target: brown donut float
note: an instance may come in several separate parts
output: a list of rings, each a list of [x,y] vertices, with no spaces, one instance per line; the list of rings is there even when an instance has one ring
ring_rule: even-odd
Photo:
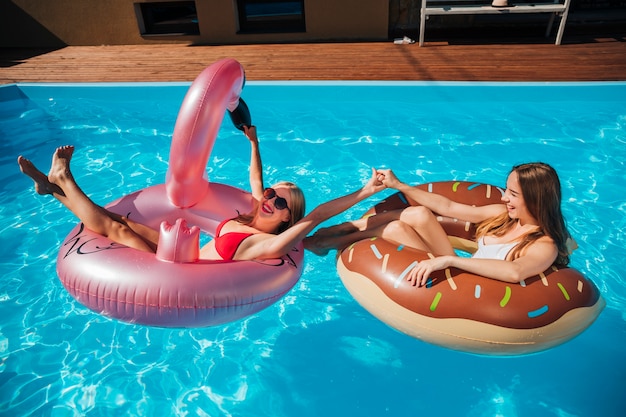
[[[412,286],[406,279],[406,275],[416,263],[433,256],[425,252],[401,246],[379,238],[358,241],[338,254],[337,267],[342,281],[350,293],[366,310],[391,327],[421,340],[452,349],[481,354],[500,355],[518,355],[538,352],[568,341],[590,326],[606,305],[596,286],[579,272],[571,268],[552,268],[539,275],[516,284],[508,283],[472,274],[453,268],[434,272],[425,287]],[[475,205],[501,203],[502,189],[491,185],[457,181],[426,184],[418,187],[445,196],[457,202]],[[450,218],[438,217],[455,248],[473,252],[476,247],[474,237],[475,229],[472,224]],[[397,193],[370,209],[365,216],[410,205],[403,194]]]

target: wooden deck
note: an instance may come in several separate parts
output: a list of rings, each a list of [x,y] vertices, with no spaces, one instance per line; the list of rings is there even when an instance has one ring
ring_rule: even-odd
[[[142,46],[74,46],[52,51],[13,49],[0,49],[0,84],[23,82],[124,82],[191,81],[209,64],[224,57],[233,57],[244,65],[249,80],[428,80],[485,81],[571,81],[626,80],[626,39],[622,37],[572,42],[557,46],[546,40],[530,44],[451,44],[447,42],[427,42],[425,48],[414,45],[395,45],[391,42],[369,43],[326,43],[214,46],[197,46],[169,44]]]

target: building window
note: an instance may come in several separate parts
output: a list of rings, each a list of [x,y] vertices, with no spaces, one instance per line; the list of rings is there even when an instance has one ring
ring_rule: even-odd
[[[134,3],[141,35],[147,36],[154,35],[167,35],[171,36],[190,35],[200,35],[195,1],[171,1],[168,2]]]
[[[237,0],[238,13],[239,17],[239,33],[274,33],[297,32],[305,32],[304,0]]]

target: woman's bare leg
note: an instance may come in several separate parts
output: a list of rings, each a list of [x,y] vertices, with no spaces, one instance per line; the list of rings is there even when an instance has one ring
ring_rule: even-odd
[[[111,212],[96,204],[86,196],[76,183],[70,170],[69,164],[74,150],[73,146],[65,146],[56,149],[53,156],[51,169],[47,177],[28,160],[21,156],[17,159],[22,172],[32,178],[35,183],[35,189],[40,194],[51,194],[56,198],[78,217],[90,230],[107,237],[116,242],[140,250],[151,252],[155,252],[158,241],[158,231]]]
[[[337,237],[337,236],[350,234],[359,231],[363,231],[367,229],[374,229],[382,225],[388,224],[390,222],[399,219],[402,209],[384,212],[379,214],[369,216],[335,225],[325,228],[320,228],[315,234],[315,236],[324,237]]]
[[[29,160],[20,155],[18,158],[18,164],[22,173],[30,177],[34,182],[36,192],[41,195],[53,195],[60,200],[65,197],[63,192],[60,187],[50,182],[45,174],[35,167],[33,163]]]
[[[391,211],[324,229],[310,237],[304,240],[305,248],[320,256],[325,255],[332,249],[342,249],[359,240],[375,237],[380,237],[390,241],[437,255],[455,254],[445,232],[431,211],[422,206],[412,207]]]
[[[449,255],[456,255],[445,231],[432,211],[423,206],[410,206],[402,211],[400,221],[412,228],[423,242],[425,248],[418,248],[429,252],[436,256]],[[409,243],[404,243],[408,246],[412,245]]]
[[[324,228],[320,228],[315,234],[304,239],[304,247],[319,256],[324,256],[331,250],[338,249],[342,249],[357,241],[381,235],[384,226],[395,220],[399,219],[402,210],[395,210],[355,220],[350,221]]]
[[[425,247],[417,234],[409,227],[402,228],[399,221],[392,221],[390,223],[363,230],[359,230],[349,233],[340,234],[333,236],[325,233],[321,234],[315,234],[304,239],[304,247],[319,256],[324,256],[331,250],[341,250],[358,241],[375,237],[382,237],[400,244],[410,241],[412,244],[409,246],[421,249]],[[410,234],[411,230],[414,233]]]

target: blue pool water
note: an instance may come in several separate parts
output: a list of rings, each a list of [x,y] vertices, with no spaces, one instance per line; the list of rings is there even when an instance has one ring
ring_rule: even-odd
[[[243,93],[260,135],[267,184],[283,179],[297,182],[307,194],[308,208],[357,188],[368,178],[370,166],[394,168],[399,177],[413,183],[455,179],[503,184],[510,167],[521,162],[541,160],[554,165],[562,178],[565,216],[579,245],[571,264],[596,283],[608,304],[591,328],[570,342],[537,355],[503,358],[477,356],[436,347],[398,333],[372,317],[351,298],[338,279],[332,255],[322,258],[307,254],[303,277],[289,294],[273,306],[249,318],[223,326],[197,329],[160,329],[127,324],[96,315],[71,299],[56,277],[55,260],[59,244],[76,222],[58,203],[35,194],[31,181],[19,173],[15,158],[22,153],[46,172],[54,147],[75,143],[74,168],[78,182],[95,201],[105,203],[148,185],[164,182],[173,125],[188,84],[96,85],[24,85],[0,87],[1,188],[0,223],[3,240],[0,271],[0,416],[121,416],[125,415],[238,416],[621,416],[626,408],[626,359],[626,278],[622,263],[626,242],[626,83],[554,84],[392,83],[248,83]],[[226,119],[207,167],[211,180],[247,188],[248,142]],[[358,216],[376,200],[362,203],[327,224]]]

